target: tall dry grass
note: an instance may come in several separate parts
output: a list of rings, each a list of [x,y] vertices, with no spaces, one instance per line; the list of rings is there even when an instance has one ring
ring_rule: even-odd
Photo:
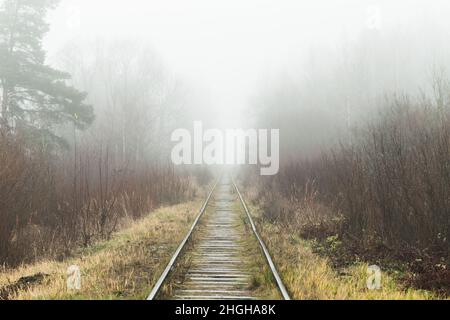
[[[416,104],[405,98],[393,100],[376,119],[364,127],[357,129],[351,141],[310,160],[301,160],[282,166],[279,176],[261,180],[256,198],[261,202],[265,218],[283,225],[306,237],[323,238],[337,236],[356,252],[368,253],[374,247],[378,255],[385,256],[404,262],[419,274],[427,269],[437,275],[438,279],[427,278],[423,283],[432,286],[435,280],[445,287],[450,285],[450,277],[446,270],[450,259],[450,111],[430,107],[426,100]]]
[[[0,232],[0,264],[10,266],[33,261],[46,257],[61,258],[69,254],[72,249],[79,246],[88,246],[100,240],[108,240],[117,229],[121,221],[126,218],[137,219],[161,205],[179,203],[193,196],[192,182],[187,173],[176,171],[170,164],[154,165],[143,162],[123,163],[105,146],[100,145],[96,146],[89,145],[77,146],[75,152],[66,152],[58,154],[27,145],[18,135],[8,132],[1,132],[0,137]]]

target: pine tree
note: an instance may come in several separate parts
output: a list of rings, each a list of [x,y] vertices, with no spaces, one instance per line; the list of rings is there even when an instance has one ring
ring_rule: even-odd
[[[93,120],[93,108],[85,103],[86,95],[67,84],[70,75],[46,65],[46,55],[42,43],[43,38],[49,30],[49,26],[45,20],[47,12],[56,6],[58,0],[0,0],[0,79],[1,119],[0,126],[9,130],[21,131],[30,137],[42,139],[46,143],[50,142],[61,141],[53,132],[56,125],[72,122],[79,129],[85,129]]]

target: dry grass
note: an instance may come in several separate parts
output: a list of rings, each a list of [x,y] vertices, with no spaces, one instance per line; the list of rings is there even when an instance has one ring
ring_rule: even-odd
[[[195,216],[200,206],[199,200],[174,206],[162,208],[136,222],[131,223],[129,227],[114,235],[112,239],[82,250],[73,257],[62,262],[46,261],[33,265],[20,267],[11,271],[5,270],[0,273],[0,288],[15,283],[24,277],[40,274],[47,275],[42,282],[20,290],[15,294],[10,295],[8,299],[55,299],[59,300],[72,299],[145,299],[179,243],[185,235]],[[66,284],[66,269],[73,264],[80,267],[82,275],[82,289],[78,291],[68,291]]]
[[[450,144],[450,109],[440,110],[425,102],[412,102],[406,98],[391,100],[382,108],[378,117],[356,129],[351,138],[319,155],[299,155],[283,165],[278,175],[271,177],[259,177],[254,174],[256,181],[245,183],[257,190],[254,201],[263,209],[265,219],[291,228],[298,235],[307,239],[315,239],[322,243],[333,237],[340,242],[338,254],[324,246],[331,260],[348,264],[349,256],[356,256],[366,261],[370,261],[408,271],[405,275],[410,285],[425,290],[432,290],[437,293],[450,295],[450,197],[450,168],[449,164]]]
[[[334,269],[328,259],[314,253],[310,243],[287,231],[287,229],[268,222],[258,217],[257,222],[260,233],[270,250],[275,263],[284,282],[293,299],[300,300],[375,300],[413,300],[438,299],[436,295],[426,291],[404,288],[399,283],[392,274],[386,272],[382,273],[382,288],[378,290],[369,290],[366,286],[368,264],[364,263],[357,263],[339,271]],[[258,212],[254,208],[252,212]]]
[[[0,265],[13,267],[26,263],[34,263],[43,259],[61,259],[67,256],[76,248],[80,246],[87,247],[100,241],[110,240],[113,233],[119,230],[118,225],[126,218],[138,219],[162,205],[171,205],[194,199],[195,188],[192,177],[187,171],[176,169],[172,165],[143,160],[130,162],[123,161],[102,142],[84,142],[74,148],[73,152],[66,152],[62,150],[53,153],[40,146],[29,146],[28,141],[19,135],[0,128]]]
[[[252,277],[251,287],[249,289],[253,295],[262,299],[275,300],[280,300],[282,297],[280,292],[278,291],[275,280],[268,264],[264,257],[263,252],[256,237],[253,232],[249,221],[240,201],[236,201],[235,210],[241,212],[242,222],[245,229],[245,236],[244,242],[245,252],[242,254],[247,256],[250,262],[247,268],[252,271],[253,276]]]

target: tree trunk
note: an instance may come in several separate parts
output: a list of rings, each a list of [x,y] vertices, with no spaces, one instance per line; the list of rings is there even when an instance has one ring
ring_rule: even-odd
[[[9,96],[8,91],[9,91],[5,82],[6,81],[2,81],[2,95],[1,114],[1,125],[3,128],[7,128],[9,127],[8,118],[8,112]]]

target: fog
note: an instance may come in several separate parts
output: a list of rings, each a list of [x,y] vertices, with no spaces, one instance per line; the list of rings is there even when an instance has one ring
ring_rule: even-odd
[[[51,30],[45,41],[51,63],[59,64],[68,44],[88,48],[85,54],[91,55],[96,43],[109,43],[110,48],[103,56],[114,56],[116,52],[138,44],[147,48],[157,59],[166,76],[183,87],[183,108],[178,115],[183,121],[176,124],[188,125],[194,120],[203,120],[213,127],[246,127],[255,126],[280,127],[285,140],[304,141],[304,148],[323,144],[342,130],[372,112],[379,101],[388,94],[417,94],[431,92],[432,79],[438,74],[444,76],[450,64],[450,46],[448,42],[450,5],[447,1],[377,1],[345,0],[341,1],[321,0],[317,1],[229,0],[156,0],[144,1],[96,0],[90,1],[64,0],[50,16]],[[91,89],[78,83],[88,94]],[[285,117],[289,120],[295,119],[294,124],[284,121]]]
[[[140,298],[160,268],[161,257],[169,257],[191,221],[203,228],[200,217],[220,213],[207,219],[224,224],[225,236],[243,237],[229,255],[240,260],[240,252],[249,252],[252,263],[241,261],[249,276],[237,293],[256,298],[274,297],[274,286],[256,273],[266,274],[267,268],[256,269],[258,247],[247,247],[246,224],[251,216],[245,203],[257,214],[258,229],[277,257],[286,287],[295,299],[445,298],[449,292],[450,186],[450,1],[442,0],[0,0],[0,221],[0,300],[31,298]],[[59,271],[65,262],[79,262],[87,281],[98,280],[80,291],[62,290]],[[362,268],[382,261],[382,269],[396,274],[381,291],[365,290]],[[184,274],[169,266],[171,279],[185,279]],[[184,283],[163,285],[176,295]],[[98,258],[115,256],[97,269]],[[207,199],[196,220],[197,203]],[[344,266],[347,272],[345,278],[336,277]],[[292,278],[294,271],[309,277]],[[217,228],[205,234],[216,238]],[[236,207],[240,198],[244,211]],[[314,263],[303,264],[304,256]]]

